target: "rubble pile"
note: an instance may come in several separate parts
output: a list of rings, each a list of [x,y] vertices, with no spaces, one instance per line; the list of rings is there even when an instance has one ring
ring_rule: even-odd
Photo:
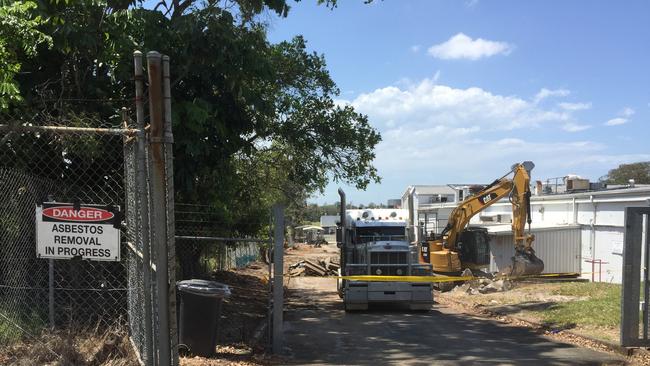
[[[324,276],[337,275],[337,272],[340,267],[337,259],[331,258],[324,258],[326,259],[311,260],[305,259],[294,264],[289,267],[289,274],[291,277],[304,276]]]
[[[482,278],[474,280],[468,281],[463,284],[452,289],[452,292],[464,292],[472,295],[481,294],[485,294],[497,292],[503,292],[508,291],[513,288],[512,282],[507,279],[502,279],[494,280],[486,278]]]

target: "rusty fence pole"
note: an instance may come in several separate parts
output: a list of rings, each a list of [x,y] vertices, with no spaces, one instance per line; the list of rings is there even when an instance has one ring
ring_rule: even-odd
[[[283,296],[283,265],[284,243],[284,208],[282,204],[277,204],[273,206],[274,226],[274,241],[273,264],[274,268],[273,279],[273,313],[272,324],[273,328],[272,335],[272,350],[274,354],[278,354],[282,353],[283,343]]]
[[[136,156],[136,187],[137,203],[139,197],[139,212],[137,215],[140,226],[140,231],[139,236],[142,241],[140,249],[142,252],[143,290],[144,303],[144,345],[145,351],[143,356],[142,354],[144,364],[149,365],[153,363],[153,351],[154,347],[152,318],[153,318],[151,292],[151,271],[149,221],[149,202],[148,191],[146,153],[146,137],[144,117],[144,111],[143,88],[144,82],[142,52],[134,51],[135,81],[135,99],[137,128],[138,128]]]
[[[155,51],[147,52],[149,90],[150,138],[151,187],[152,205],[153,211],[151,225],[152,237],[156,254],[156,276],[158,328],[158,365],[167,366],[171,364],[169,325],[169,287],[168,276],[166,198],[165,180],[164,139],[162,80],[161,54]]]

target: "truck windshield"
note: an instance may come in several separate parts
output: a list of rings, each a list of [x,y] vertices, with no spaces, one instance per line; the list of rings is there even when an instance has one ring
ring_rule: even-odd
[[[383,240],[387,241],[406,240],[405,227],[391,226],[393,227],[382,226],[380,227],[360,227],[356,228],[355,242],[358,243],[366,243],[364,242]]]

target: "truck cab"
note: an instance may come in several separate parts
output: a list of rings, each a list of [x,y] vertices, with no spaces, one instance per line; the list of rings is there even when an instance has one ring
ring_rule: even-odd
[[[422,276],[433,275],[430,263],[418,263],[420,246],[412,241],[412,230],[410,230],[407,210],[395,209],[359,209],[357,210],[345,210],[345,217],[341,219],[337,234],[337,243],[340,249],[341,275],[346,276],[362,275],[377,276]],[[383,281],[363,281],[346,279],[339,281],[338,289],[347,310],[367,310],[369,303],[402,303],[414,310],[425,310],[430,308],[433,302],[432,287],[431,282]]]

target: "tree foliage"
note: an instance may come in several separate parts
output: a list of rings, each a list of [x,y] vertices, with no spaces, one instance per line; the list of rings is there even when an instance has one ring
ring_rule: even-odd
[[[627,184],[630,179],[634,179],[635,183],[642,184],[650,184],[650,162],[636,162],[638,163],[622,164],[617,167],[618,168],[611,169],[605,177],[601,178],[604,182],[612,184]]]
[[[374,148],[381,138],[364,115],[358,114],[351,106],[338,106],[333,99],[340,93],[327,70],[324,57],[307,49],[306,41],[299,36],[290,41],[272,44],[267,40],[265,24],[257,19],[258,14],[269,11],[286,17],[290,8],[286,0],[186,1],[179,0],[161,1],[152,9],[143,8],[140,2],[125,0],[93,0],[68,2],[52,0],[26,4],[16,2],[0,7],[0,14],[23,11],[29,27],[7,25],[1,32],[21,31],[31,50],[21,52],[2,43],[13,58],[7,58],[22,71],[11,74],[22,101],[13,98],[11,108],[28,113],[42,100],[55,100],[58,115],[84,115],[84,121],[119,123],[119,102],[133,99],[133,50],[156,50],[171,57],[176,199],[180,201],[210,204],[217,208],[224,226],[240,232],[253,231],[267,224],[266,211],[275,200],[301,207],[310,194],[322,190],[331,180],[363,187],[380,179],[373,165]],[[0,75],[12,69],[0,63]],[[334,7],[335,1],[323,1]]]
[[[21,101],[19,89],[15,77],[21,70],[21,59],[32,57],[36,55],[38,46],[44,44],[49,47],[52,45],[52,38],[36,28],[44,23],[42,17],[33,15],[33,10],[37,7],[36,3],[30,1],[10,3],[4,6],[0,6],[0,109],[8,108],[9,103]]]

